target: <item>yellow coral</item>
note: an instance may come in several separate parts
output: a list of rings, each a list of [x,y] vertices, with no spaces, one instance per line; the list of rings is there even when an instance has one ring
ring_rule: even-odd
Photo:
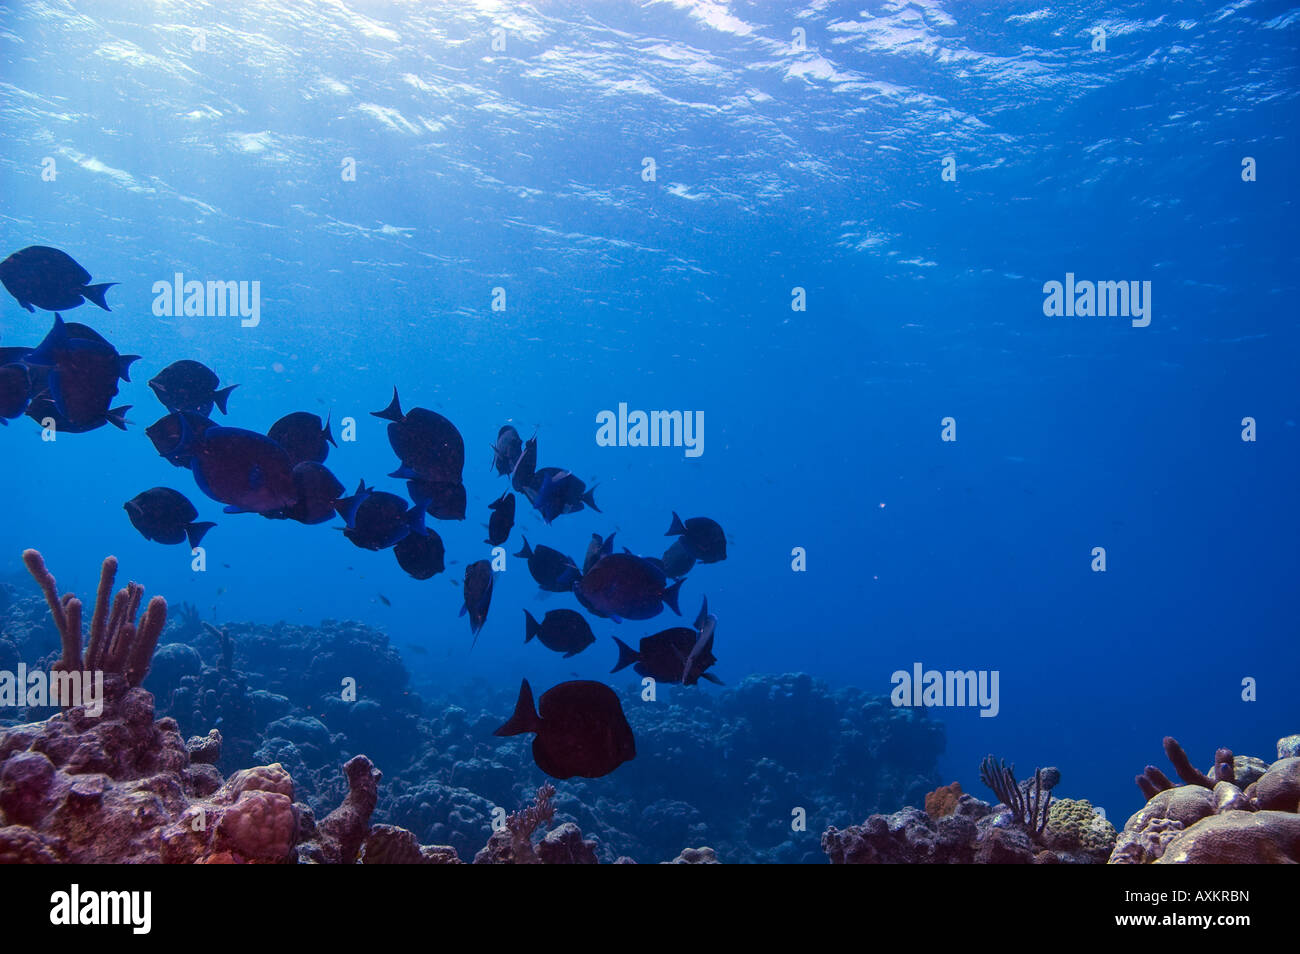
[[[1115,828],[1086,800],[1059,799],[1052,803],[1049,813],[1047,831],[1052,841],[1063,848],[1109,853],[1113,847],[1117,836]]]

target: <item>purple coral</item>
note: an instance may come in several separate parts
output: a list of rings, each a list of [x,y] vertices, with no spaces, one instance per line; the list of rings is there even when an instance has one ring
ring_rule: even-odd
[[[1194,767],[1184,749],[1173,737],[1164,737],[1163,747],[1168,758],[1180,779],[1186,784],[1213,789],[1217,781],[1235,782],[1235,760],[1233,751],[1223,747],[1216,751],[1213,779]],[[1173,782],[1155,766],[1147,765],[1142,774],[1135,777],[1135,782],[1148,801],[1160,792],[1174,788]]]

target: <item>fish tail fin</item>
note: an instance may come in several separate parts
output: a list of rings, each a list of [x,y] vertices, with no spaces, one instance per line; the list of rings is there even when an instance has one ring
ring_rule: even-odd
[[[401,409],[397,389],[394,387],[394,394],[389,406],[381,411],[375,412],[371,412],[372,416],[398,423],[402,422],[405,416]]]
[[[105,417],[107,421],[119,429],[125,431],[127,423],[125,415],[133,407],[128,405],[111,409],[106,413]]]
[[[209,530],[217,525],[213,522],[197,522],[188,524],[185,529],[188,540],[192,549],[199,546],[203,538]]]
[[[617,637],[612,637],[616,643],[618,650],[618,660],[615,667],[611,671],[611,673],[617,672],[638,661],[641,658],[639,652],[633,649]]]
[[[323,437],[325,441],[337,448],[338,445],[332,435],[330,424],[330,416],[327,412],[327,417],[323,431]]]
[[[418,505],[411,507],[407,514],[407,524],[410,532],[423,536],[427,536],[427,528],[424,519],[424,508]]]
[[[411,480],[417,479],[419,475],[407,464],[402,463],[397,470],[387,475],[391,478]],[[425,502],[432,500],[431,494]]]
[[[124,381],[130,383],[130,365],[142,358],[138,355],[119,355],[119,377]]]
[[[523,549],[519,552],[515,554],[515,558],[526,559],[531,559],[533,552],[524,536],[523,539]]]
[[[685,527],[677,513],[673,511],[672,518],[672,522],[669,531],[664,535],[673,536],[677,536],[684,535],[686,531]]]
[[[514,712],[510,719],[493,733],[496,736],[512,736],[527,733],[535,733],[541,728],[541,721],[536,712],[532,690],[527,680],[523,679],[521,683],[521,687]]]
[[[663,594],[663,600],[673,611],[676,615],[681,615],[678,603],[678,599],[680,588],[685,581],[684,579],[680,579],[665,590]]]
[[[105,296],[106,290],[120,283],[112,282],[90,285],[85,286],[82,290],[82,295],[87,299],[105,311],[111,311],[106,302]]]
[[[594,485],[583,494],[581,498],[584,503],[592,509],[599,513],[603,513],[597,505],[594,499],[594,491],[598,485]]]
[[[540,624],[527,609],[525,609],[526,621],[526,634],[525,643],[531,641],[537,634],[541,628]]]
[[[214,392],[213,398],[216,405],[223,414],[228,414],[227,407],[228,399],[231,393],[239,385],[232,385]]]

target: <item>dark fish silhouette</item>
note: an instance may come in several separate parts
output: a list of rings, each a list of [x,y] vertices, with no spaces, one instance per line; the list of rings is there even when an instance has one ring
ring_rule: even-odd
[[[392,547],[411,533],[422,534],[426,532],[421,507],[408,508],[405,500],[397,495],[368,488],[362,481],[354,495],[337,501],[334,508],[345,521],[344,535],[352,542],[363,549],[380,550]]]
[[[395,545],[394,553],[399,564],[406,573],[417,580],[426,580],[445,570],[445,550],[443,542],[437,533],[431,529],[426,529],[425,534],[410,533]]]
[[[44,388],[60,415],[75,426],[103,420],[108,414],[112,398],[118,393],[117,380],[129,381],[129,367],[139,356],[121,354],[100,335],[84,325],[65,323],[60,315],[56,313],[53,327],[39,346],[23,359],[28,367],[41,369],[44,375]]]
[[[155,487],[136,496],[126,503],[124,507],[133,526],[148,540],[165,544],[177,544],[188,541],[191,548],[197,547],[208,530],[216,525],[211,522],[196,522],[198,514],[192,503],[181,493],[167,487]]]
[[[488,536],[485,542],[490,545],[495,546],[501,545],[507,542],[514,524],[516,508],[516,500],[512,492],[506,491],[493,503],[489,504],[489,508],[492,512],[488,526]]]
[[[601,778],[636,756],[635,740],[617,695],[608,687],[598,682],[575,680],[556,685],[542,695],[536,710],[531,689],[526,678],[522,683],[514,713],[508,722],[493,733],[498,736],[511,736],[528,733],[536,733],[532,748],[535,764],[547,775],[561,780],[573,777]]]
[[[148,382],[158,398],[169,411],[190,411],[207,417],[211,415],[214,405],[226,415],[228,397],[237,385],[233,385],[218,390],[219,379],[216,374],[200,362],[186,359],[174,362]]]
[[[717,662],[712,653],[713,634],[716,627],[716,618],[707,613],[707,598],[696,620],[695,628],[675,627],[641,639],[637,651],[613,636],[619,652],[617,664],[611,672],[617,672],[632,664],[638,674],[669,684],[694,685],[701,677],[720,685],[720,679],[705,671]]]
[[[47,246],[31,246],[14,253],[0,263],[0,282],[24,309],[34,313],[35,307],[50,311],[66,310],[77,307],[87,300],[107,311],[111,310],[106,303],[105,292],[117,283],[88,284],[91,278],[90,273],[64,252]]]
[[[523,450],[518,458],[511,473],[512,488],[517,492],[527,495],[531,490],[537,462],[537,440],[535,435],[524,444]]]
[[[625,619],[640,620],[652,618],[660,613],[665,603],[680,616],[677,600],[682,579],[669,586],[664,571],[652,561],[624,552],[603,557],[574,585],[573,590],[580,602],[594,614],[620,622]]]
[[[177,453],[177,449],[181,444],[183,428],[187,428],[191,434],[200,437],[209,429],[218,425],[199,413],[185,411],[183,412],[171,412],[147,428],[145,432],[152,442],[159,454],[175,466],[189,468],[192,459],[190,455]]]
[[[432,411],[418,407],[404,413],[401,409],[396,388],[389,407],[372,415],[390,422],[387,430],[390,443],[402,466],[392,476],[405,479],[419,479],[434,483],[461,484],[464,459],[464,443],[459,431],[448,419]]]
[[[323,423],[318,415],[308,412],[294,412],[279,419],[270,429],[267,435],[284,449],[292,462],[296,465],[305,461],[324,463],[328,455],[330,445],[337,446],[331,434],[328,421]]]
[[[526,610],[525,642],[531,641],[535,637],[550,650],[561,653],[567,658],[577,654],[596,641],[590,626],[580,613],[567,609],[558,609],[547,612],[540,623]]]
[[[726,536],[721,526],[715,521],[706,517],[691,518],[683,522],[674,511],[670,528],[665,535],[678,537],[688,553],[701,563],[714,563],[726,559]]]
[[[28,406],[33,395],[33,386],[32,377],[29,370],[22,360],[31,350],[23,348],[0,348],[0,424],[7,424],[8,419],[15,419],[21,416]]]
[[[602,538],[599,534],[593,533],[584,558],[583,573],[587,572],[603,557],[613,552],[613,545],[617,530],[606,538]]]
[[[33,397],[26,410],[26,415],[44,427],[47,421],[52,421],[57,432],[73,434],[94,431],[107,424],[111,424],[121,430],[126,430],[125,414],[132,408],[131,404],[108,409],[103,415],[86,421],[75,422],[67,418],[57,409],[52,398],[45,392]]]
[[[696,558],[681,539],[674,541],[664,553],[662,561],[664,571],[668,576],[676,578],[684,576],[695,566]]]
[[[433,518],[443,520],[464,520],[467,506],[467,496],[463,484],[456,482],[435,482],[416,478],[407,481],[408,495],[417,506],[422,508]]]
[[[537,470],[524,492],[534,507],[548,524],[560,515],[578,512],[588,506],[597,512],[601,512],[594,499],[594,486],[588,489],[583,481],[570,472],[555,467],[548,467]]]
[[[523,540],[523,549],[514,556],[527,560],[530,572],[534,579],[543,590],[554,592],[569,592],[581,575],[574,561],[563,553],[543,545],[531,549],[525,536]]]
[[[465,570],[463,589],[464,602],[459,615],[469,615],[472,632],[476,643],[477,635],[486,621],[490,605],[494,582],[494,575],[488,560],[480,560],[468,565]]]
[[[491,445],[493,452],[493,458],[492,465],[495,469],[498,476],[502,476],[511,474],[522,453],[522,442],[516,429],[510,425],[504,425],[499,430],[498,436],[495,444]]]
[[[226,504],[226,513],[250,512],[265,513],[284,510],[293,506],[297,499],[292,465],[281,447],[262,434],[233,427],[212,426],[200,434],[190,431],[184,415],[181,419],[182,438],[174,453],[190,457],[190,467],[200,490],[213,499]]]
[[[327,522],[335,516],[335,504],[343,495],[345,488],[337,478],[325,465],[312,461],[304,461],[294,466],[292,473],[296,499],[294,504],[282,510],[264,513],[267,517],[275,519],[288,519],[308,525],[315,525]]]

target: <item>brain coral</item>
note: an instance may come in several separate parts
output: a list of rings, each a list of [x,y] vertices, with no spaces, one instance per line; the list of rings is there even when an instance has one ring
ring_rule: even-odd
[[[1088,800],[1058,799],[1050,808],[1047,829],[1048,838],[1055,846],[1065,849],[1079,849],[1109,854],[1115,843],[1117,835],[1115,828],[1101,815],[1094,808]]]

